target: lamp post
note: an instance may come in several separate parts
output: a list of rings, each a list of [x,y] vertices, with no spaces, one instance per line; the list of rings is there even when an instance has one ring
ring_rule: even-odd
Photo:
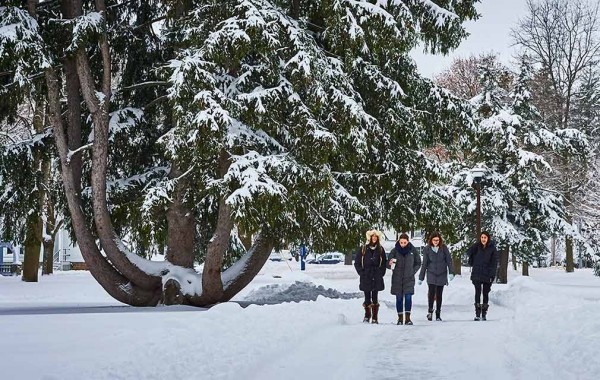
[[[482,181],[485,173],[485,169],[481,168],[472,168],[471,173],[473,178],[473,182],[472,186],[476,189],[476,237],[477,242],[481,234],[481,194]]]

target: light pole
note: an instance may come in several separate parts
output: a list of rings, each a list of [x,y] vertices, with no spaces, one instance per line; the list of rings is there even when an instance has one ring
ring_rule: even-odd
[[[485,173],[485,169],[481,168],[472,168],[471,172],[473,179],[472,185],[476,190],[476,240],[480,239],[481,231],[481,194],[482,181]]]

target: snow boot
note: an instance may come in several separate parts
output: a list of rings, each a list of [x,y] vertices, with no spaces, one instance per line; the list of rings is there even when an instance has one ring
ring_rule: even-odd
[[[365,312],[363,322],[368,323],[370,322],[371,316],[371,305],[366,305],[368,304],[363,303],[363,307]]]
[[[481,304],[477,303],[474,304],[475,308],[475,311],[476,315],[474,319],[475,321],[479,321],[481,320],[482,306]]]
[[[441,316],[441,310],[436,310],[436,321],[442,321]]]
[[[371,304],[372,310],[372,316],[371,323],[376,324],[378,324],[378,317],[379,303],[375,304]]]
[[[483,321],[486,321],[487,319],[487,313],[489,306],[488,304],[482,304],[482,312],[481,317]]]
[[[412,312],[409,311],[405,312],[405,325],[413,325],[413,323],[410,318],[411,313]]]
[[[401,311],[399,314],[398,312],[398,318],[397,325],[403,325],[404,321],[404,315]]]
[[[433,310],[429,309],[431,310],[428,310],[427,319],[428,321],[432,321],[432,318]]]

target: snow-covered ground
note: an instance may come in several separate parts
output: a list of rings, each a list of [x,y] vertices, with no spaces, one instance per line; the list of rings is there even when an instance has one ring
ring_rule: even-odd
[[[0,277],[0,379],[11,379],[366,379],[597,379],[600,373],[600,279],[586,269],[569,274],[557,269],[533,269],[529,279],[511,271],[509,285],[493,285],[488,322],[473,322],[473,290],[468,278],[468,267],[444,291],[443,323],[426,321],[426,286],[416,286],[413,311],[414,326],[397,326],[393,295],[389,294],[389,279],[381,298],[380,325],[362,324],[362,301],[357,293],[358,278],[351,265],[307,265],[306,272],[300,272],[298,262],[268,262],[257,278],[232,302],[218,305],[208,310],[185,307],[131,308],[112,300],[87,272],[65,272],[41,278],[39,283],[25,283],[14,277]],[[316,301],[285,302],[316,299]]]

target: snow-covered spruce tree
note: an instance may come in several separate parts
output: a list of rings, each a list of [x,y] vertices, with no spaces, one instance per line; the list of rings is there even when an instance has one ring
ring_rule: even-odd
[[[563,200],[553,192],[542,186],[541,175],[552,169],[540,153],[552,151],[557,152],[568,148],[569,144],[547,129],[532,104],[528,84],[531,78],[532,70],[526,57],[522,60],[520,71],[510,92],[503,90],[498,84],[499,78],[504,74],[496,68],[482,65],[482,79],[483,93],[472,100],[479,116],[473,145],[467,147],[465,167],[455,176],[456,198],[467,216],[475,211],[475,192],[469,188],[472,182],[470,168],[477,166],[487,169],[482,189],[482,227],[490,231],[501,252],[500,282],[506,282],[506,269],[509,251],[524,263],[531,263],[546,251],[545,243],[551,234],[565,227]]]
[[[597,184],[597,179],[600,172],[600,73],[595,67],[586,70],[582,83],[576,94],[573,105],[573,115],[572,120],[574,127],[586,133],[590,139],[589,145],[591,152],[588,163],[585,167],[586,171],[582,174],[586,179],[582,189],[576,196],[575,202],[581,206],[574,215],[579,234],[576,238],[576,253],[584,266],[590,266],[593,261],[600,261],[600,251],[599,247],[600,237],[599,231],[600,225],[600,212],[597,206],[600,201],[600,194]]]
[[[141,113],[136,110],[147,98],[136,100],[123,91],[153,90],[157,106],[163,98],[148,72],[136,79],[143,82],[122,86],[125,51],[117,49],[115,8],[137,14],[134,3],[107,8],[104,2],[76,4],[61,16],[70,21],[53,24],[64,29],[69,43],[62,56],[51,50],[45,72],[51,117],[73,227],[90,272],[113,297],[133,305],[153,305],[159,302],[204,305],[229,299],[254,277],[278,240],[311,242],[315,247],[351,246],[373,221],[401,224],[385,206],[396,203],[399,216],[403,201],[414,191],[417,201],[430,207],[415,214],[415,221],[433,209],[428,198],[443,199],[429,182],[413,178],[439,177],[441,171],[420,152],[420,148],[457,137],[467,115],[450,95],[419,77],[406,55],[421,38],[431,50],[444,52],[456,46],[465,35],[461,22],[476,15],[471,1],[395,1],[381,2],[351,1],[246,1],[165,3],[166,29],[160,35],[163,51],[177,53],[166,68],[170,112],[148,114],[148,103]],[[139,222],[162,226],[167,252],[166,262],[149,262],[132,253],[117,233],[115,209],[124,209],[124,199],[111,192],[113,183],[135,184],[133,173],[145,169],[137,178],[145,184]],[[66,90],[57,83],[62,80],[78,79],[85,104],[83,119],[92,121],[93,133],[78,140],[64,133],[73,130],[76,121],[61,117],[61,93]],[[122,124],[140,136],[129,143],[144,148],[144,162],[137,167],[112,154],[119,142],[113,128]],[[222,263],[235,224],[254,235],[253,245],[243,257],[223,272]],[[205,217],[214,218],[215,226],[208,246],[202,275],[193,271],[195,236]],[[395,179],[386,171],[412,172],[418,173],[404,181]],[[80,179],[90,168],[90,188],[79,191]],[[83,156],[83,170],[73,167],[74,151]],[[155,145],[141,139],[165,131]],[[80,95],[67,87],[67,99]],[[93,214],[94,230],[85,216]],[[130,231],[141,227],[123,223]],[[98,237],[105,257],[94,242]],[[127,102],[138,104],[125,112]],[[67,108],[79,103],[67,101]],[[91,208],[85,199],[90,194]]]
[[[47,111],[45,99],[43,95],[43,78],[38,75],[39,69],[47,63],[37,51],[44,49],[40,41],[35,39],[35,25],[27,13],[11,7],[0,7],[0,26],[4,33],[0,35],[0,97],[2,101],[0,107],[0,217],[0,230],[2,239],[24,245],[23,281],[37,281],[39,264],[40,245],[43,244],[45,254],[42,274],[52,273],[52,257],[54,248],[55,216],[54,204],[56,199],[58,184],[52,162],[54,154],[50,131],[47,127]]]

